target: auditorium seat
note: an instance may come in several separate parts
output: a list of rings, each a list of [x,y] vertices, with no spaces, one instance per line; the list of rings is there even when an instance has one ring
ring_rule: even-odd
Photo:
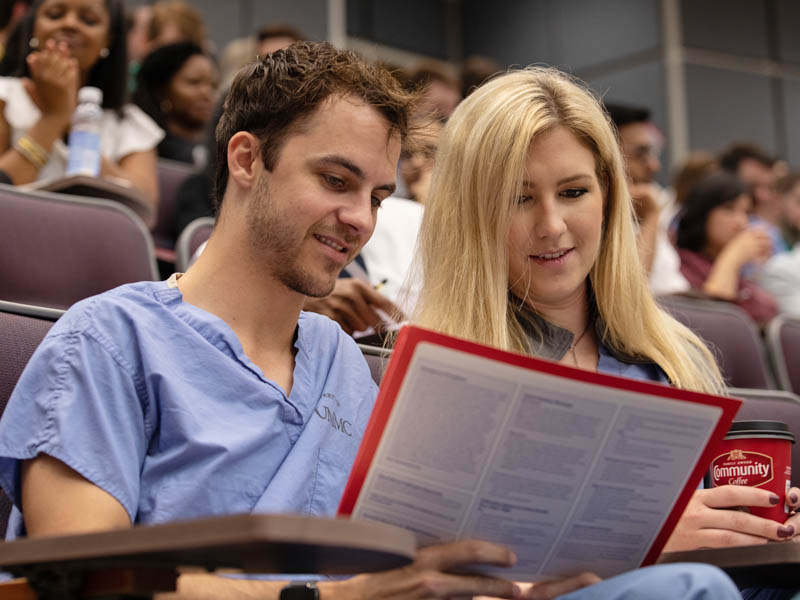
[[[391,350],[386,348],[371,346],[363,344],[358,344],[369,367],[373,379],[377,385],[380,385],[381,379],[384,373],[386,366],[391,355]]]
[[[177,192],[182,182],[195,171],[195,166],[184,163],[165,159],[159,159],[157,167],[158,172],[159,200],[158,214],[156,223],[152,230],[152,234],[156,248],[156,256],[161,260],[172,263],[176,261],[175,250],[176,236],[175,231],[176,227],[175,223]]]
[[[800,319],[778,316],[769,323],[766,329],[766,336],[767,346],[780,388],[800,395]]]
[[[0,299],[19,303],[65,309],[77,301],[125,283],[158,278],[151,236],[142,222],[132,211],[117,202],[42,192],[23,191],[11,186],[0,185],[0,256]]]
[[[175,270],[178,272],[185,272],[190,265],[193,257],[197,249],[209,238],[214,226],[215,220],[211,217],[202,217],[191,221],[180,234],[176,247]]]
[[[740,308],[733,303],[676,295],[658,297],[659,304],[678,320],[698,334],[708,345],[717,360],[727,385],[740,388],[754,388],[773,389],[775,385],[773,376],[768,365],[766,351],[759,331],[753,320]]]
[[[36,348],[63,311],[47,308],[0,301],[0,338],[3,342],[0,348],[0,416],[4,410],[11,393],[25,366]],[[5,493],[0,490],[0,531],[5,532],[7,522],[11,507],[11,503]]]

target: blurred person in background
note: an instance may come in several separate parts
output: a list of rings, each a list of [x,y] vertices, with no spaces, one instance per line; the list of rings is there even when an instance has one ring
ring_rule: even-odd
[[[423,99],[420,105],[420,112],[430,112],[445,122],[449,117],[462,98],[461,93],[461,87],[457,77],[453,74],[449,66],[438,61],[429,60],[418,64],[411,70],[408,81],[408,85],[415,89],[423,89]]]
[[[444,123],[461,100],[460,83],[448,65],[439,61],[429,60],[417,64],[406,73],[401,71],[396,77],[410,90],[421,90],[422,98],[417,112],[419,120],[435,119]],[[398,169],[396,197],[419,199],[427,188],[429,171],[420,170],[421,164],[416,164],[427,160],[425,156],[414,157],[407,154],[401,159]],[[408,159],[412,164],[406,165]],[[417,189],[411,189],[415,184]]]
[[[800,317],[800,242],[800,194],[800,173],[794,172],[786,175],[777,181],[777,190],[782,200],[783,208],[783,226],[782,230],[785,242],[792,249],[788,252],[776,254],[765,265],[761,273],[760,284],[775,297],[781,313],[795,317]]]
[[[149,33],[149,27],[152,16],[152,5],[147,4],[136,7],[126,14],[126,40],[128,59],[128,91],[132,94],[136,88],[136,80],[141,60],[150,52]]]
[[[782,208],[782,215],[781,224],[784,241],[789,248],[794,248],[800,240],[800,172],[793,172],[785,175],[778,180],[776,186],[777,191],[781,200]]]
[[[262,57],[273,52],[284,48],[295,42],[308,39],[305,35],[296,28],[287,24],[277,23],[263,26],[258,31],[256,35],[258,56]]]
[[[430,188],[435,156],[443,127],[442,122],[430,116],[417,115],[413,124],[414,144],[409,146],[400,163],[402,175],[408,186],[410,198],[404,198],[396,193],[382,202],[372,237],[360,252],[364,259],[369,280],[374,286],[380,286],[381,293],[400,306],[401,312],[394,316],[399,320],[405,318],[401,315],[411,309],[419,293],[419,279],[409,279],[409,274],[416,255],[416,242]]]
[[[434,164],[434,160],[439,138],[444,124],[438,119],[419,117],[417,127],[415,131],[420,141],[415,147],[404,153],[400,163],[400,173],[405,183],[408,192],[407,197],[423,205],[427,198]]]
[[[800,319],[800,244],[796,244],[792,250],[775,255],[766,263],[761,271],[759,281],[762,287],[768,291],[776,300],[780,313]]]
[[[478,55],[471,55],[464,60],[461,70],[462,98],[465,98],[484,82],[490,79],[494,76],[504,71],[502,65],[490,58]]]
[[[148,35],[149,51],[166,44],[182,41],[189,41],[204,48],[208,45],[207,32],[204,20],[201,13],[189,3],[182,0],[161,0],[153,4],[148,29]]]
[[[676,212],[674,200],[655,180],[661,169],[660,155],[664,141],[663,136],[652,121],[650,111],[646,108],[610,103],[606,103],[606,108],[617,130],[628,179],[628,188],[631,195],[639,226],[637,241],[640,259],[645,270],[649,275],[650,286],[654,294],[659,295],[686,292],[690,286],[680,270],[680,260],[668,234],[669,226]]]
[[[736,303],[762,326],[777,314],[777,306],[774,298],[753,280],[750,265],[760,265],[766,262],[772,254],[772,241],[764,226],[748,222],[753,202],[749,187],[731,173],[720,171],[709,176],[694,186],[687,196],[677,233],[677,243],[681,260],[681,270],[693,287],[712,297]]]
[[[702,151],[697,151],[691,153],[684,163],[675,172],[672,182],[676,207],[679,211],[685,205],[687,196],[694,186],[709,175],[720,168],[716,158],[710,153]]]
[[[214,63],[201,47],[191,42],[180,42],[159,47],[145,58],[138,73],[138,83],[132,100],[153,119],[167,133],[157,148],[159,157],[197,165],[205,166],[207,155],[204,143],[206,129],[210,124],[215,105],[218,80],[217,70]]]
[[[144,4],[133,8],[128,14],[126,19],[127,43],[128,60],[132,62],[140,62],[150,51],[148,32],[152,15],[152,6],[148,4]]]
[[[0,3],[0,60],[4,53],[7,40],[10,33],[22,18],[30,5],[30,0],[2,0]]]
[[[219,62],[220,68],[221,83],[220,88],[226,91],[230,86],[235,76],[242,67],[247,64],[254,61],[257,54],[257,43],[253,35],[249,35],[244,37],[233,39],[224,46],[221,53]]]
[[[672,188],[676,212],[672,217],[668,225],[668,237],[671,244],[675,245],[678,224],[688,195],[695,185],[720,168],[716,158],[710,153],[702,151],[697,151],[691,153],[682,165],[676,170],[672,180]]]
[[[781,231],[781,221],[782,213],[781,200],[776,190],[776,159],[763,149],[752,142],[734,142],[720,153],[718,160],[722,168],[734,174],[749,187],[753,200],[751,221],[762,225],[769,234],[773,244],[772,253],[778,253],[788,250]],[[781,165],[777,164],[779,171]]]
[[[289,24],[275,23],[262,26],[255,34],[233,40],[227,44],[222,53],[221,64],[221,89],[227,89],[240,68],[256,59],[276,50],[284,48],[294,42],[309,39],[301,32]]]
[[[125,26],[121,0],[38,0],[12,35],[0,66],[0,170],[7,172],[15,184],[62,177],[66,168],[67,148],[65,143],[80,87],[93,85],[102,91],[104,112],[101,127],[101,175],[125,179],[155,207],[158,199],[155,147],[163,136],[162,130],[136,106],[125,102],[127,72]]]

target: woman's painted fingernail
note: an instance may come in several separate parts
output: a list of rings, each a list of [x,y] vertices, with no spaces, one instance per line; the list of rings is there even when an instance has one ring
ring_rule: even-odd
[[[773,493],[771,495],[770,493],[769,501],[771,505],[777,505],[780,501],[780,500],[779,496]]]
[[[798,497],[796,493],[793,492],[789,494],[789,499],[792,504],[796,504],[798,501]]]
[[[793,537],[795,531],[793,526],[780,526],[778,529],[778,537],[783,538]]]

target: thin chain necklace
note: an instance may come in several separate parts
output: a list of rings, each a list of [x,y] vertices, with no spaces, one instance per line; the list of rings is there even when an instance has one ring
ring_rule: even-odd
[[[571,352],[572,356],[574,362],[576,367],[580,366],[577,359],[576,351],[576,347],[580,342],[585,335],[589,328],[590,322],[591,324],[591,319],[587,319],[587,323],[584,329],[580,335],[573,341],[569,348],[569,352]]]

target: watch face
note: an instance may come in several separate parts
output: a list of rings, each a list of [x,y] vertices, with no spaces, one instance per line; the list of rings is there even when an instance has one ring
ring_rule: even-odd
[[[311,583],[304,584],[291,584],[283,588],[280,594],[280,600],[319,600],[319,595],[318,590],[315,584]]]

